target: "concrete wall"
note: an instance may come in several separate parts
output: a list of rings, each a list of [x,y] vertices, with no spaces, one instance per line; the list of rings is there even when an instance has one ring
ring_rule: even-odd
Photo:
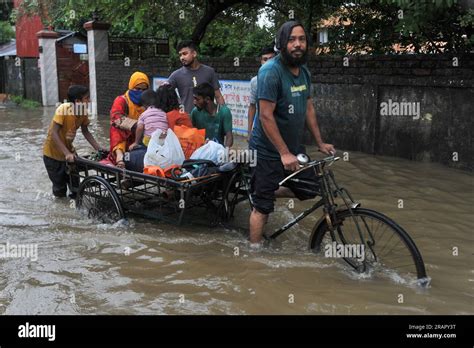
[[[22,70],[21,66],[17,66],[15,63],[15,57],[10,57],[4,61],[4,66],[5,72],[4,72],[6,80],[5,81],[5,92],[12,95],[23,96],[24,91]]]
[[[350,58],[345,68],[342,57],[318,57],[311,61],[310,65],[313,75],[315,105],[324,137],[342,149],[363,151],[369,153],[400,157],[415,160],[436,161],[453,167],[474,170],[474,160],[472,154],[474,94],[473,54],[459,57],[445,56],[407,55],[409,56],[390,56]],[[419,118],[411,115],[381,115],[381,103],[387,103],[391,100],[397,102],[410,102],[419,103],[420,111]]]
[[[22,96],[25,98],[41,102],[41,88],[40,73],[38,67],[38,59],[34,58],[23,58],[19,61],[20,65],[17,66],[15,57],[10,57],[9,59],[3,60],[2,65],[3,73],[5,77],[4,85],[5,93],[13,95]]]
[[[38,58],[23,58],[24,69],[25,79],[25,87],[24,85],[25,93],[25,98],[33,100],[40,102],[42,101],[41,84],[41,78],[39,69],[38,64]]]
[[[340,149],[400,157],[415,160],[436,161],[453,167],[474,170],[474,160],[472,155],[474,88],[474,55],[455,57],[449,56],[407,55],[403,56],[373,56],[351,57],[347,60],[342,57],[320,56],[312,58],[308,64],[312,74],[314,100],[320,126],[324,139]],[[97,63],[98,113],[107,116],[114,98],[126,90],[129,77],[134,71],[140,70],[151,76],[167,76],[179,66],[179,62],[170,65],[166,60],[132,61],[128,67],[121,61],[110,61]],[[215,69],[221,79],[235,79],[248,80],[258,72],[259,64],[255,59],[241,58],[237,67],[232,58],[213,58],[201,60]],[[410,102],[419,103],[421,116],[417,119],[410,115],[382,115],[380,105],[389,102]],[[305,142],[311,145],[312,139],[307,132]]]

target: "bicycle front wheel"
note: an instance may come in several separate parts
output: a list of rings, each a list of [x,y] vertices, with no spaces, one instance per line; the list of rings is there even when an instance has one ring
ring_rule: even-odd
[[[326,257],[335,257],[342,258],[348,264],[359,272],[370,272],[376,270],[391,270],[402,276],[415,276],[419,279],[426,278],[425,266],[420,252],[411,238],[405,230],[395,222],[386,216],[370,209],[356,208],[357,209],[339,211],[335,220],[331,222],[332,229],[325,219],[314,227],[310,242],[310,249],[316,252],[324,252]]]

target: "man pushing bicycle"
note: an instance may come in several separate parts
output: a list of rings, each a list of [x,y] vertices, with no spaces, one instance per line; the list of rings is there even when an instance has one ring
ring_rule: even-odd
[[[251,149],[257,152],[257,165],[252,168],[251,187],[251,196],[253,207],[250,217],[250,240],[252,244],[261,243],[263,236],[263,229],[268,219],[268,215],[274,210],[274,201],[276,197],[296,197],[301,200],[313,198],[315,195],[293,183],[289,183],[286,187],[279,187],[279,182],[283,180],[289,173],[298,169],[299,165],[296,155],[302,152],[301,142],[303,137],[305,122],[315,139],[320,151],[327,154],[335,154],[335,146],[323,142],[318,125],[311,95],[311,82],[310,73],[305,65],[308,53],[307,36],[304,27],[296,21],[290,21],[283,24],[276,35],[276,47],[281,53],[261,67],[258,74],[258,87],[257,91],[258,107],[255,124],[249,145]],[[308,170],[299,174],[297,178],[316,181],[314,171]]]

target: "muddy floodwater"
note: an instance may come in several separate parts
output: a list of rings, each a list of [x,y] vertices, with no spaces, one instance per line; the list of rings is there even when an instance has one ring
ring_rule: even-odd
[[[51,185],[42,161],[42,146],[54,110],[50,108],[30,109],[0,109],[0,243],[37,245],[37,257],[5,257],[0,259],[0,314],[474,314],[473,232],[474,212],[473,175],[437,164],[412,162],[407,160],[350,152],[348,161],[339,161],[332,166],[337,179],[365,207],[378,210],[394,219],[409,232],[423,255],[431,284],[427,289],[420,288],[410,280],[394,277],[367,277],[355,273],[341,261],[314,254],[308,251],[309,233],[322,212],[317,211],[293,227],[275,243],[260,251],[252,251],[240,229],[211,228],[189,225],[180,227],[134,217],[129,218],[128,224],[105,225],[81,217],[69,200],[51,197]],[[280,201],[267,229],[276,229],[310,203],[297,202],[292,210],[285,201]],[[108,119],[92,119],[90,129],[103,146],[108,145]],[[244,229],[248,226],[248,211],[245,205],[237,209],[233,224]],[[86,154],[92,150],[79,131],[75,142],[79,153]],[[247,142],[242,137],[237,143],[243,147]],[[309,152],[313,157],[318,156],[313,147]]]

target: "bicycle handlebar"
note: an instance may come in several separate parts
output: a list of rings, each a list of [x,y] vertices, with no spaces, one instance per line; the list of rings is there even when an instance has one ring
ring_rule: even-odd
[[[323,159],[311,161],[304,165],[300,164],[301,168],[291,174],[284,179],[279,183],[279,187],[280,186],[285,182],[304,170],[314,167],[318,165],[322,165],[328,163],[330,163],[330,165],[336,161],[340,159],[340,157],[335,157],[337,156],[333,155]]]

